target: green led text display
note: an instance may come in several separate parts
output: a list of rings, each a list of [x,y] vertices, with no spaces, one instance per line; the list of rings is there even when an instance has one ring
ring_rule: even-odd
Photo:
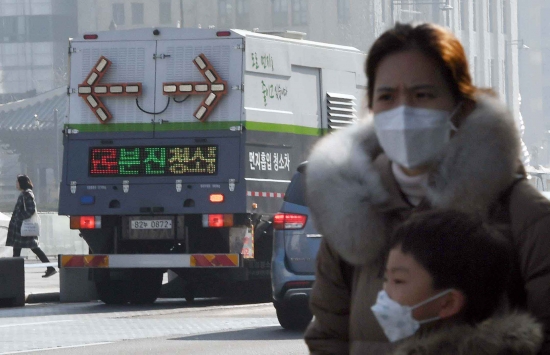
[[[164,146],[162,147],[128,147],[90,148],[89,176],[95,176],[163,176],[186,175],[217,175],[218,146]]]

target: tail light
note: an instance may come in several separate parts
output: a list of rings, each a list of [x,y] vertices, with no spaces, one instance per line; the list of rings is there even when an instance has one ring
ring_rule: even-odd
[[[307,221],[307,216],[302,214],[282,213],[278,213],[274,216],[273,223],[273,228],[279,230],[292,230],[303,229]]]
[[[202,223],[203,227],[207,228],[208,227],[212,228],[231,227],[233,226],[233,214],[203,214],[202,219]]]
[[[70,229],[100,229],[101,227],[101,216],[70,216]]]

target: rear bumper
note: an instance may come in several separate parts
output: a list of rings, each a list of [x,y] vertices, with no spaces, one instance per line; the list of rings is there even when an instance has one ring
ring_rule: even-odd
[[[277,303],[290,300],[297,300],[300,298],[308,299],[311,292],[311,288],[285,288],[285,285],[290,282],[308,281],[312,282],[315,281],[315,274],[295,274],[287,269],[285,261],[285,253],[284,248],[274,248],[271,266],[271,271],[272,293],[274,302]]]
[[[100,255],[59,255],[58,262],[60,268],[91,268],[101,269],[156,268],[240,268],[243,264],[240,254],[104,254]]]

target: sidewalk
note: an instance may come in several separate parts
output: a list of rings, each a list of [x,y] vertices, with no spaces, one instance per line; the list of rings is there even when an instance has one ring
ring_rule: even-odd
[[[34,303],[59,302],[60,285],[59,272],[57,265],[57,260],[53,260],[48,264],[33,260],[25,260],[25,289],[26,303]],[[58,273],[48,278],[42,278],[46,270],[47,265],[55,267]]]

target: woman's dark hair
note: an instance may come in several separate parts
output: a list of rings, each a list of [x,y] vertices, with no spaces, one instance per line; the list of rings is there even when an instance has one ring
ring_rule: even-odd
[[[376,79],[376,71],[381,61],[389,55],[408,50],[417,50],[426,56],[435,60],[456,101],[467,99],[473,100],[473,96],[477,89],[472,82],[466,55],[463,47],[457,38],[448,30],[438,25],[425,23],[421,24],[398,24],[384,33],[375,41],[370,50],[366,62],[366,73],[368,80],[368,107],[372,108],[373,103],[374,87]]]
[[[21,174],[22,175],[18,175],[17,178],[20,188],[24,190],[30,189],[32,190],[33,189],[33,185],[31,180],[27,175]]]
[[[476,216],[452,210],[438,210],[420,213],[413,216],[395,230],[391,240],[391,248],[399,247],[403,253],[412,255],[415,260],[426,269],[433,279],[433,286],[437,291],[451,288],[459,290],[466,296],[465,306],[460,315],[465,322],[476,323],[485,319],[492,315],[500,304],[507,288],[510,274],[511,262],[511,247],[501,234],[484,224],[481,219]]]

